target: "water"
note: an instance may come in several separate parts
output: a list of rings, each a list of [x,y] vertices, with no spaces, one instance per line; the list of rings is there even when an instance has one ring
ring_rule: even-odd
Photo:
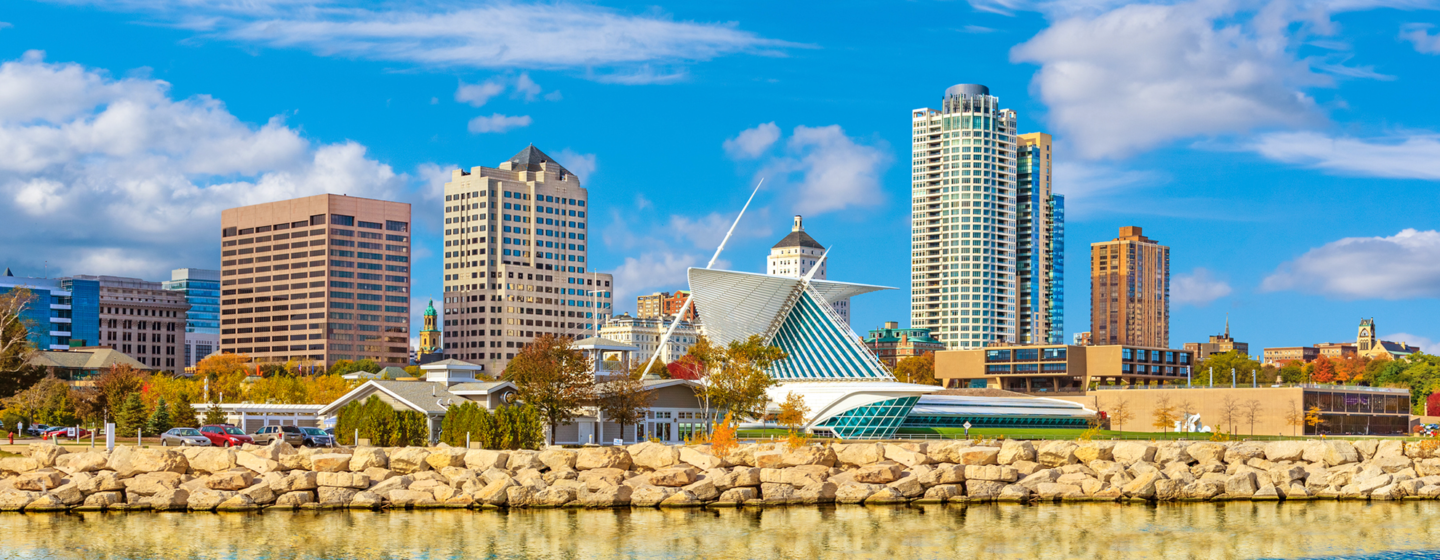
[[[791,507],[731,510],[536,510],[507,512],[471,510],[272,512],[254,514],[156,513],[0,514],[0,559],[61,558],[107,559],[194,558],[213,559],[288,558],[429,559],[455,558],[546,559],[816,558],[870,559],[953,558],[1381,558],[1440,557],[1440,502],[1321,502],[1290,504],[1241,502],[1147,506],[1110,504]]]

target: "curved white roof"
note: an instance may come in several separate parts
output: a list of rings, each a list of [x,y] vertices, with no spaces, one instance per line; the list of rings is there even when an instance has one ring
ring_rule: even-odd
[[[754,273],[698,268],[689,268],[688,278],[697,309],[704,310],[703,329],[712,342],[722,345],[756,334],[767,333],[787,305],[787,301],[802,283],[803,279]],[[828,301],[834,301],[876,291],[894,289],[888,287],[821,280],[812,280],[809,288]]]

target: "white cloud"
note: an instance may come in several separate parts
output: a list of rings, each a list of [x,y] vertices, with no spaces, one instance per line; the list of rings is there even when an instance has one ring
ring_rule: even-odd
[[[584,185],[597,169],[597,159],[595,154],[586,154],[577,152],[567,147],[558,152],[555,158],[563,167],[576,175]]]
[[[1057,185],[1057,193],[1065,195],[1065,207],[1067,216],[1082,217],[1117,210],[1128,212],[1136,211],[1129,194],[1135,190],[1160,184],[1168,179],[1162,174],[1154,171],[1123,169],[1107,164],[1071,161],[1056,161],[1053,170],[1053,184]]]
[[[544,94],[544,99],[548,101],[560,101],[563,97],[560,91],[556,90],[548,93]]]
[[[517,79],[514,87],[516,95],[524,98],[526,102],[533,102],[542,92],[542,88],[529,77],[528,73],[522,72]]]
[[[1069,15],[1011,51],[1013,61],[1040,64],[1033,85],[1050,110],[1050,120],[1084,158],[1121,157],[1181,138],[1245,132],[1264,127],[1296,127],[1323,120],[1304,88],[1331,84],[1330,77],[1314,72],[1294,55],[1288,31],[1291,16],[1281,4],[1267,5],[1254,14],[1239,13],[1229,2],[1199,0],[1171,5],[1136,4],[1123,6],[1095,15]],[[1086,14],[1110,7],[1107,2],[1080,4]]]
[[[164,22],[206,32],[208,36],[268,47],[301,49],[320,55],[402,62],[434,67],[558,69],[594,69],[598,67],[621,70],[612,81],[623,83],[651,83],[682,74],[624,71],[650,63],[683,64],[737,54],[780,56],[785,50],[805,46],[767,38],[739,29],[736,23],[679,21],[653,10],[637,16],[610,8],[570,2],[465,4],[453,2],[378,3],[378,8],[344,6],[323,0],[120,0],[51,0],[64,3],[85,2],[106,9],[146,13]],[[605,72],[597,74],[602,79],[613,74]]]
[[[861,144],[845,134],[838,124],[821,127],[797,126],[786,143],[786,155],[770,160],[759,175],[779,185],[792,196],[795,212],[802,214],[818,214],[854,207],[872,206],[881,202],[884,196],[880,184],[880,176],[891,160],[882,141],[878,147]]]
[[[1428,24],[1409,24],[1402,27],[1400,37],[1412,44],[1417,52],[1425,54],[1440,54],[1440,34],[1431,35],[1427,32],[1433,27]]]
[[[492,98],[504,92],[505,86],[501,81],[492,79],[478,84],[466,84],[461,82],[454,96],[456,101],[469,104],[475,107],[480,107],[484,105]]]
[[[1216,277],[1212,271],[1202,267],[1198,267],[1189,273],[1178,274],[1173,277],[1171,283],[1171,295],[1172,301],[1179,305],[1191,305],[1199,307],[1203,307],[1216,300],[1232,293],[1232,287],[1225,281]]]
[[[217,246],[203,241],[218,233],[218,213],[225,208],[324,193],[402,200],[409,198],[410,177],[368,157],[365,146],[352,142],[315,144],[277,118],[261,125],[246,123],[229,113],[222,102],[206,95],[172,100],[167,82],[137,77],[114,79],[102,71],[73,64],[47,64],[39,52],[0,64],[0,197],[16,210],[5,215],[6,227],[0,229],[0,246],[36,248],[10,257],[30,266],[42,258],[61,263],[63,273],[124,274],[156,278],[179,266],[217,267]]]
[[[780,139],[781,132],[778,126],[773,122],[759,124],[755,127],[741,131],[736,137],[724,141],[723,147],[730,157],[738,159],[753,159],[761,155]]]
[[[468,130],[472,133],[502,133],[514,128],[529,126],[533,122],[529,115],[511,116],[496,113],[490,116],[480,116],[469,121]]]
[[[645,252],[638,257],[627,257],[622,264],[613,271],[615,292],[613,298],[617,305],[627,307],[633,304],[633,299],[636,295],[648,293],[658,290],[665,291],[680,289],[687,285],[686,270],[694,266],[703,266],[696,255],[666,251]]]
[[[1440,297],[1440,232],[1405,229],[1391,237],[1360,237],[1346,238],[1312,249],[1298,258],[1282,264],[1262,282],[1261,289],[1269,291],[1289,290],[1323,295],[1343,299],[1384,299],[1391,300]]]
[[[1337,173],[1377,177],[1437,180],[1440,176],[1440,134],[1419,134],[1390,139],[1372,140],[1343,137],[1331,137],[1317,132],[1288,132],[1263,134],[1250,148],[1265,157],[1282,162],[1303,165]]]
[[[1440,352],[1440,344],[1428,337],[1406,333],[1398,333],[1381,336],[1379,339],[1396,342],[1404,342],[1411,346],[1418,347],[1427,354],[1435,355]]]

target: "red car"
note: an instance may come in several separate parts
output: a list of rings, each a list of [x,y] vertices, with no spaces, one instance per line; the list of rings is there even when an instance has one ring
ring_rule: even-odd
[[[42,439],[51,439],[56,437],[71,438],[69,431],[77,429],[72,427],[53,427],[41,435]],[[90,431],[82,428],[78,429],[78,438],[85,438],[91,435]]]
[[[213,446],[226,447],[232,447],[254,442],[250,436],[245,434],[242,430],[236,427],[228,425],[205,425],[200,430],[201,434],[208,438]]]

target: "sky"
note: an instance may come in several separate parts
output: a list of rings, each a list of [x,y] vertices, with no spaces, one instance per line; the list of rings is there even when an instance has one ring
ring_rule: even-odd
[[[852,327],[862,334],[888,320],[909,324],[909,111],[939,105],[945,88],[958,83],[982,83],[1018,114],[1021,132],[1048,132],[1055,138],[1055,190],[1066,196],[1065,332],[1088,331],[1088,247],[1133,224],[1172,250],[1171,347],[1219,333],[1228,317],[1234,337],[1258,348],[1354,339],[1360,317],[1374,317],[1381,336],[1440,351],[1440,215],[1436,189],[1440,176],[1440,0],[1220,1],[1156,2],[1008,0],[786,3],[369,2],[331,0],[9,0],[0,11],[0,260],[21,276],[103,274],[166,280],[174,267],[219,268],[219,213],[224,208],[329,192],[410,202],[416,216],[413,269],[415,325],[426,298],[441,295],[443,184],[455,167],[497,166],[532,142],[582,178],[592,207],[590,265],[616,275],[615,311],[634,311],[634,295],[685,288],[685,268],[704,265],[755,184],[765,183],[720,259],[726,268],[758,272],[796,213],[830,253],[829,279],[896,287],[852,301]]]

